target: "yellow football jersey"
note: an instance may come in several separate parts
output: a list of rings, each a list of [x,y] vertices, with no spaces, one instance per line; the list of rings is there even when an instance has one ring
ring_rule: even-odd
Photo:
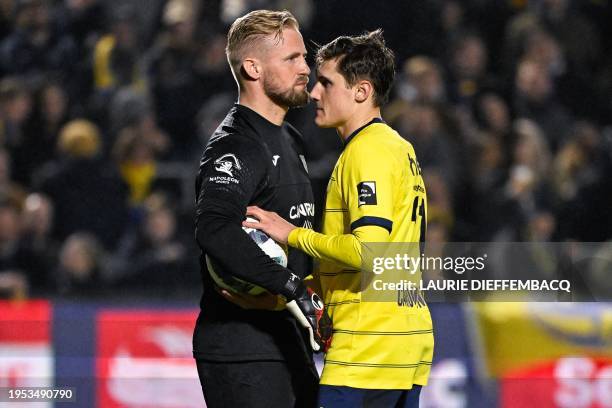
[[[364,301],[361,290],[360,253],[356,243],[382,242],[422,242],[425,237],[426,215],[426,192],[413,146],[378,118],[354,132],[347,140],[329,181],[323,218],[323,235],[301,229],[294,230],[289,238],[289,243],[320,259],[317,270],[325,302],[333,322],[334,330],[332,345],[326,356],[321,384],[370,389],[410,389],[415,384],[426,385],[433,356],[433,332],[430,314],[426,304],[400,305],[396,302],[378,302]]]

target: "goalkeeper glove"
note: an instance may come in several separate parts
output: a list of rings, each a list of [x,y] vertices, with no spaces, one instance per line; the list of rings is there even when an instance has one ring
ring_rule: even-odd
[[[296,275],[292,273],[285,286],[283,295],[287,298],[287,302],[286,307],[292,315],[296,318],[300,325],[308,330],[310,343],[314,352],[327,351],[331,342],[332,332],[332,322],[324,307],[323,302],[317,293],[306,287],[300,278]]]

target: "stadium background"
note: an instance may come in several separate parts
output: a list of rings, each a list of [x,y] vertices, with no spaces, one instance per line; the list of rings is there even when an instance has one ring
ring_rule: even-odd
[[[0,387],[51,385],[76,387],[78,403],[65,406],[134,407],[201,406],[201,398],[191,359],[191,333],[200,287],[193,235],[193,180],[203,145],[237,95],[224,57],[225,33],[234,18],[253,8],[288,8],[298,17],[311,56],[319,44],[338,36],[383,27],[388,44],[396,51],[398,75],[392,99],[383,117],[414,144],[424,174],[429,200],[428,238],[435,242],[469,241],[492,242],[600,242],[609,255],[612,231],[612,5],[609,1],[521,0],[344,1],[191,0],[0,0],[0,292],[6,300],[0,303]],[[584,296],[581,303],[433,304],[437,352],[430,385],[422,398],[425,407],[612,407],[612,304]],[[333,131],[318,130],[312,123],[312,107],[290,112],[289,119],[306,135],[309,166],[319,209],[326,180],[342,145]],[[580,268],[589,284],[610,297],[612,262],[593,262]]]

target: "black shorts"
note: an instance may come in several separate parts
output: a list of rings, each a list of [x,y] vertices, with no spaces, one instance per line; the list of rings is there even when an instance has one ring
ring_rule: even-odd
[[[197,368],[207,408],[229,408],[233,407],[248,408],[311,408],[316,407],[319,379],[314,365],[309,363],[290,363],[279,361],[220,362],[197,359]]]

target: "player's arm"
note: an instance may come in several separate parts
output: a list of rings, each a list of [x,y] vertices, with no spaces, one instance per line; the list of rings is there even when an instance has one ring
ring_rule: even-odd
[[[259,223],[242,223],[246,226],[261,229],[270,235],[273,239],[299,249],[317,259],[331,261],[355,268],[360,268],[362,261],[362,250],[368,243],[381,242],[388,242],[392,228],[393,188],[393,164],[385,154],[360,151],[356,149],[343,167],[340,181],[345,204],[348,209],[351,222],[351,233],[336,235],[326,235],[303,228],[297,228],[276,214],[262,210],[256,207],[247,207],[247,214],[259,219]]]
[[[362,248],[369,243],[376,242],[387,242],[389,239],[389,231],[383,227],[372,225],[367,225],[354,229],[350,234],[336,235],[326,235],[302,228],[296,228],[288,237],[288,244],[303,251],[313,257],[317,259],[338,263],[352,268],[359,269],[362,264]]]
[[[306,228],[299,228],[284,219],[274,212],[270,212],[251,205],[247,210],[247,215],[257,218],[259,222],[255,223],[244,221],[243,226],[262,230],[279,243],[287,244],[304,252],[316,259],[331,261],[343,264],[352,268],[359,268],[361,264],[363,245],[369,242],[387,242],[389,238],[389,232],[387,228],[375,225],[369,225],[357,226],[350,234],[334,235],[325,235]]]

